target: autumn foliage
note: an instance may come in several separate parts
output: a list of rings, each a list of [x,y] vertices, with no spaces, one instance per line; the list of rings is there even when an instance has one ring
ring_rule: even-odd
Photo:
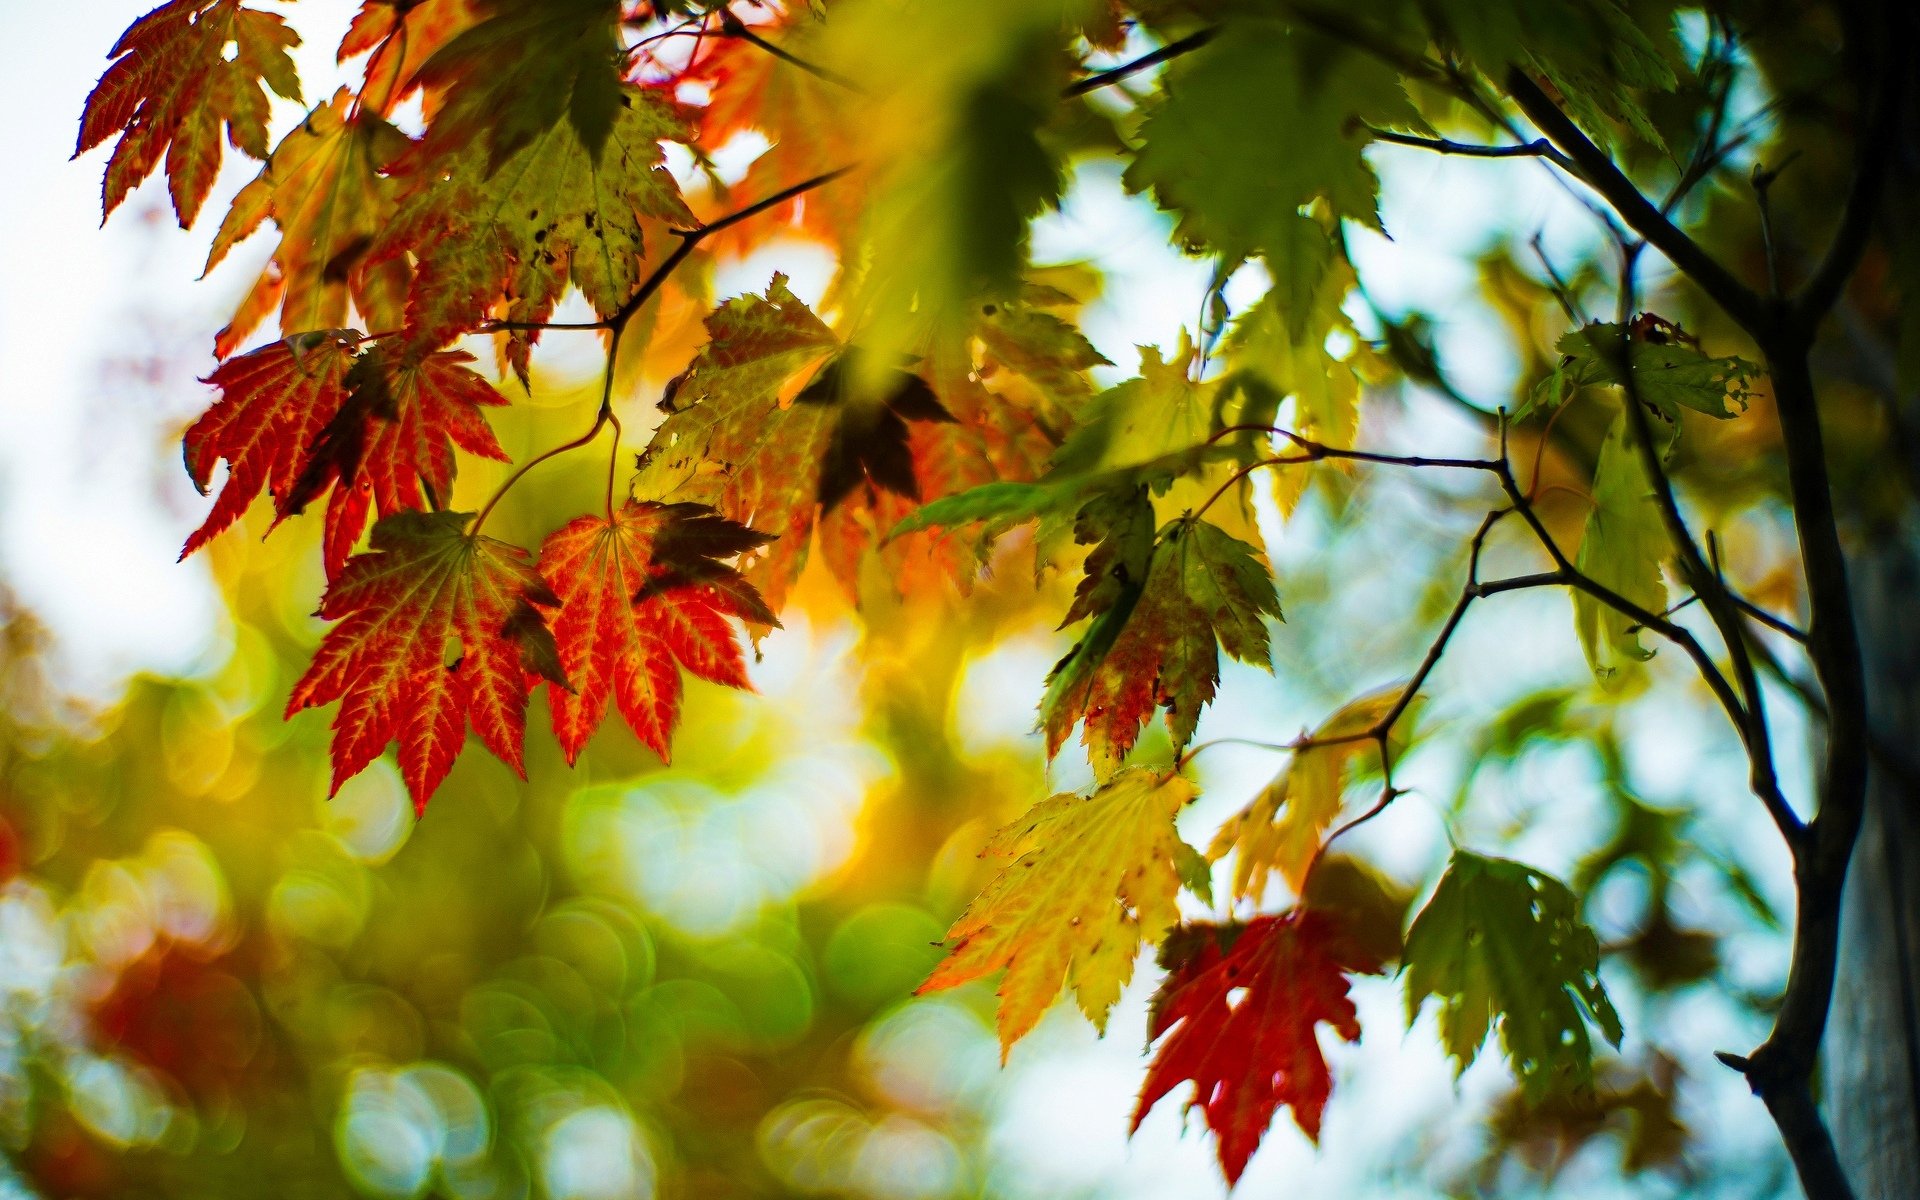
[[[613,710],[662,760],[670,756],[685,676],[749,689],[744,633],[771,638],[811,557],[857,599],[864,571],[898,592],[933,595],[1027,560],[1072,580],[1070,649],[1050,673],[1037,719],[1050,757],[1080,731],[1095,786],[1042,801],[986,843],[1000,870],[959,917],[922,993],[997,975],[1003,1056],[1066,991],[1101,1028],[1147,947],[1167,968],[1150,1020],[1157,1048],[1133,1122],[1171,1095],[1200,1110],[1235,1181],[1282,1108],[1314,1139],[1335,1080],[1325,1046],[1362,1037],[1349,981],[1388,970],[1399,918],[1306,899],[1333,840],[1394,803],[1420,689],[1472,602],[1524,586],[1573,590],[1577,635],[1604,687],[1627,685],[1668,609],[1668,536],[1647,482],[1650,410],[1666,450],[1693,424],[1735,419],[1759,370],[1646,321],[1570,329],[1523,419],[1546,423],[1574,404],[1608,414],[1578,551],[1563,551],[1507,456],[1505,415],[1482,458],[1431,460],[1359,447],[1362,385],[1411,370],[1386,338],[1360,338],[1345,230],[1381,227],[1370,147],[1425,137],[1464,110],[1344,23],[1252,5],[1201,25],[1182,4],[701,5],[583,0],[367,0],[339,52],[361,75],[269,146],[269,94],[298,100],[286,22],[231,0],[173,0],[128,30],[85,110],[78,150],[109,143],[104,210],[162,171],[182,226],[195,222],[229,145],[264,164],[219,224],[208,268],[255,234],[279,240],[215,346],[211,405],[184,433],[187,473],[215,500],[182,556],[228,532],[264,494],[276,524],[322,508],[325,633],[286,708],[333,706],[333,788],[396,744],[401,777],[422,812],[472,735],[520,771],[530,699],[540,689],[561,754],[574,762]],[[1231,659],[1268,670],[1282,606],[1255,509],[1291,513],[1311,479],[1364,467],[1454,469],[1491,497],[1456,610],[1428,659],[1403,683],[1362,695],[1290,741],[1281,771],[1201,852],[1181,837],[1195,733]],[[1593,1038],[1622,1036],[1570,892],[1543,872],[1461,850],[1404,940],[1409,1015],[1437,997],[1443,1039],[1462,1070],[1495,1035],[1531,1099],[1592,1089]],[[1090,372],[1113,365],[1076,323],[1093,287],[1031,262],[1029,224],[1061,199],[1069,157],[1093,146],[1124,158],[1124,185],[1169,212],[1181,245],[1220,264],[1202,326],[1139,350],[1137,374],[1103,390]],[[1549,23],[1535,3],[1492,4],[1471,23],[1424,30],[1409,4],[1398,52],[1420,63],[1430,42],[1478,97],[1522,65],[1603,142],[1659,143],[1644,99],[1673,91],[1685,56],[1608,0],[1586,0]],[[536,348],[567,336],[598,339],[606,362],[592,427],[559,431],[467,512],[453,510],[462,459],[508,461],[486,414],[543,387]],[[522,546],[499,538],[489,515],[527,471],[560,454],[606,482],[600,502]],[[810,306],[776,273],[757,294],[711,297],[713,264],[805,240],[838,264],[824,299]],[[1481,543],[1502,522],[1532,538],[1536,575],[1481,576]],[[1133,44],[1181,47],[1157,77],[1095,73]],[[1271,290],[1228,322],[1224,280],[1251,261]],[[1616,40],[1634,47],[1607,82],[1580,68],[1584,53]],[[1182,916],[1214,905],[1212,867],[1233,859],[1218,922]],[[721,165],[721,152],[758,137],[765,146],[742,172]],[[635,363],[666,386],[632,395]]]

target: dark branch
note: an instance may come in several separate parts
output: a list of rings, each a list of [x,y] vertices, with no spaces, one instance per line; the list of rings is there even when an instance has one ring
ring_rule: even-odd
[[[1378,141],[1449,155],[1486,158],[1538,157],[1554,163],[1578,178],[1578,168],[1544,138],[1512,145],[1484,145],[1460,142],[1442,138],[1429,138],[1370,128],[1369,132]]]
[[[1213,40],[1219,31],[1217,27],[1207,27],[1121,65],[1086,77],[1067,85],[1061,92],[1064,98],[1080,96],[1118,82],[1146,69],[1198,49]]]
[[[1609,155],[1592,142],[1525,73],[1516,68],[1509,72],[1506,86],[1524,114],[1578,167],[1580,179],[1602,196],[1626,224],[1660,251],[1698,285],[1738,323],[1756,336],[1769,325],[1769,315],[1759,295],[1739,280],[1666,217],[1617,167]]]

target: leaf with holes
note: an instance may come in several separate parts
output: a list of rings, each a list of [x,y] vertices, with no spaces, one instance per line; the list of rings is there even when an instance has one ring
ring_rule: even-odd
[[[454,136],[431,124],[423,144],[395,167],[403,182],[398,212],[367,254],[370,265],[410,258],[416,267],[405,304],[409,339],[430,349],[478,326],[497,306],[505,320],[528,323],[546,322],[571,281],[603,319],[614,315],[636,292],[643,277],[643,251],[649,235],[696,224],[664,162],[663,140],[684,140],[688,127],[673,100],[659,89],[623,86],[615,97],[606,135],[596,151],[572,122],[555,122],[520,143],[496,167],[483,143]],[[530,345],[538,332],[519,331],[513,337],[509,359],[525,378]]]
[[[1593,932],[1578,919],[1576,899],[1564,883],[1524,864],[1457,851],[1439,885],[1408,931],[1404,952],[1407,1011],[1411,1022],[1428,996],[1438,996],[1441,1038],[1461,1071],[1471,1064],[1495,1024],[1507,1057],[1527,1094],[1536,1101],[1559,1090],[1592,1086],[1591,1025],[1616,1047],[1622,1035],[1621,1023],[1598,977],[1599,947]]]
[[[1735,356],[1714,357],[1704,353],[1696,341],[1668,322],[1645,315],[1631,327],[1595,321],[1563,335],[1555,345],[1562,357],[1555,370],[1536,388],[1527,407],[1552,408],[1568,399],[1578,387],[1609,385],[1624,388],[1631,381],[1633,394],[1669,424],[1676,423],[1683,408],[1724,420],[1737,416],[1729,402],[1745,410],[1763,370],[1756,364]],[[1628,369],[1620,369],[1623,355]]]
[[[470,726],[490,751],[521,773],[526,704],[535,678],[566,683],[545,611],[559,602],[522,548],[465,531],[472,514],[408,512],[385,518],[374,527],[371,551],[354,557],[327,589],[318,615],[339,623],[326,634],[309,668],[291,691],[287,713],[338,701],[332,746],[333,792],[372,761],[390,741],[397,741],[400,771],[419,814],[451,768]]]
[[[1132,1118],[1135,1131],[1153,1106],[1189,1079],[1196,1085],[1189,1107],[1200,1107],[1218,1140],[1218,1156],[1229,1184],[1236,1183],[1280,1108],[1289,1106],[1300,1129],[1316,1142],[1333,1082],[1316,1031],[1324,1023],[1350,1043],[1360,1036],[1359,1018],[1348,993],[1350,973],[1378,973],[1382,963],[1343,934],[1336,915],[1298,909],[1278,916],[1261,916],[1243,926],[1192,925],[1175,932],[1163,946],[1162,963],[1169,972],[1152,1002],[1147,1036],[1160,1042]]]
[[[778,621],[749,583],[726,561],[763,546],[770,539],[701,505],[628,501],[610,520],[599,515],[581,516],[547,537],[538,563],[543,576],[552,580],[561,605],[553,623],[561,664],[572,689],[556,682],[547,687],[554,731],[569,764],[574,762],[604,718],[610,698],[638,737],[666,760],[679,711],[682,668],[709,682],[750,690],[744,659],[729,618],[777,627]]]
[[[1003,1057],[1012,1044],[1031,1030],[1065,983],[1086,1015],[1100,1029],[1130,976],[1141,943],[1157,943],[1178,920],[1175,898],[1200,856],[1177,835],[1174,818],[1197,793],[1191,783],[1177,775],[1136,768],[1123,772],[1089,796],[1062,794],[1049,798],[994,835],[981,854],[1017,857],[971,903],[947,934],[950,952],[917,991],[921,994],[950,988],[1004,968],[997,1021]]]

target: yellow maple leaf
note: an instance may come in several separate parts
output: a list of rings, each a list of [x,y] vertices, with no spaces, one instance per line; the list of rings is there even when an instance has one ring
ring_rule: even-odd
[[[1003,1059],[1012,1044],[1032,1029],[1066,983],[1087,1017],[1103,1032],[1107,1014],[1129,980],[1140,944],[1159,942],[1178,920],[1175,898],[1183,880],[1192,880],[1205,862],[1176,834],[1175,816],[1198,792],[1186,778],[1145,768],[1129,768],[1089,796],[1061,793],[1039,803],[1019,820],[997,832],[982,853],[1017,857],[974,900],[948,933],[950,952],[917,991],[917,995],[953,987],[1005,967],[997,1019]]]
[[[1209,846],[1208,859],[1217,860],[1237,849],[1231,894],[1234,900],[1260,899],[1273,872],[1278,871],[1297,895],[1302,889],[1307,871],[1320,849],[1324,834],[1338,816],[1349,766],[1356,755],[1376,749],[1377,743],[1364,735],[1386,717],[1400,697],[1401,689],[1396,687],[1367,694],[1341,707],[1305,740],[1307,745],[1293,754],[1286,767],[1241,811],[1223,825]]]

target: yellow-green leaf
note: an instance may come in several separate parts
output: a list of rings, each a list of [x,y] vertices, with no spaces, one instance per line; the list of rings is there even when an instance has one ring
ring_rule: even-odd
[[[1365,695],[1343,706],[1310,735],[1307,746],[1295,752],[1284,769],[1242,811],[1224,823],[1209,847],[1208,856],[1217,861],[1231,851],[1237,852],[1231,892],[1233,899],[1260,901],[1273,873],[1277,871],[1298,895],[1303,889],[1308,869],[1320,849],[1326,831],[1338,817],[1350,767],[1355,757],[1378,747],[1373,739],[1365,735],[1390,713],[1402,690],[1397,687]]]
[[[982,854],[1017,856],[976,898],[948,933],[949,953],[917,991],[922,994],[956,986],[1005,967],[1007,973],[999,989],[998,1030],[1003,1053],[1033,1028],[1065,983],[1083,1011],[1100,1029],[1131,975],[1141,943],[1157,944],[1179,920],[1175,900],[1185,874],[1191,874],[1194,851],[1177,836],[1174,817],[1198,793],[1191,783],[1179,775],[1133,767],[1090,795],[1060,794],[1047,799],[993,837]]]

